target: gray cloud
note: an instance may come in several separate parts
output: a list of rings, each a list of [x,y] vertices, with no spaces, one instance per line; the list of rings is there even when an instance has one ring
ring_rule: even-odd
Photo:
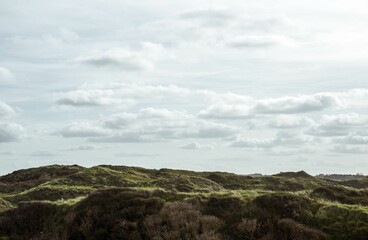
[[[74,146],[66,148],[64,148],[61,150],[68,151],[85,151],[101,149],[101,147],[95,145],[87,144],[83,144],[85,145]]]
[[[25,129],[20,125],[16,123],[0,122],[0,143],[9,142],[15,142],[20,140],[25,137]]]
[[[185,96],[189,94],[190,90],[185,88],[181,88],[173,85],[164,86],[160,85],[155,86],[145,85],[125,84],[117,83],[112,83],[112,84],[93,86],[86,86],[80,89],[56,94],[55,104],[59,105],[63,105],[75,107],[98,106],[112,106],[116,105],[123,106],[130,106],[137,100],[147,98],[164,98],[172,96]]]
[[[312,95],[302,95],[294,97],[290,96],[281,97],[277,98],[255,99],[249,97],[242,100],[222,100],[215,102],[215,103],[199,113],[200,116],[208,118],[243,118],[250,115],[259,114],[293,114],[320,111],[331,108],[336,108],[344,106],[337,94],[331,93],[319,93]],[[234,99],[239,97],[234,95]]]
[[[348,135],[351,131],[355,130],[355,131],[360,129],[364,130],[368,123],[368,116],[355,113],[347,113],[349,114],[329,115],[323,115],[321,119],[318,124],[313,127],[306,132],[308,134],[318,136],[324,136],[328,137],[333,136],[344,136]]]
[[[189,143],[188,143],[184,145],[180,146],[180,148],[185,149],[192,150],[196,149],[199,150],[208,149],[212,149],[216,146],[213,144],[203,144],[196,142],[191,142]]]
[[[336,139],[334,139],[334,142],[339,143],[345,144],[362,145],[368,145],[368,132],[357,132],[353,134],[351,134],[348,136]]]
[[[134,50],[122,48],[114,48],[106,50],[97,50],[78,57],[72,61],[76,63],[90,65],[96,67],[111,67],[122,70],[129,71],[137,71],[152,70],[154,66],[154,61],[160,58],[162,53],[162,47],[158,44],[150,43],[142,43],[142,48],[139,50]]]
[[[164,109],[148,108],[144,108],[135,113],[122,113],[109,115],[94,122],[77,122],[69,125],[58,132],[61,135],[65,137],[90,137],[89,141],[98,142],[138,142],[161,141],[171,139],[194,138],[224,138],[235,135],[239,130],[238,128],[221,123],[217,123],[197,118],[191,114],[181,111]]]
[[[319,93],[321,94],[309,95],[303,95],[295,97],[290,97],[272,98],[259,100],[256,104],[253,109],[256,113],[271,114],[283,114],[302,113],[316,111],[320,111],[328,108],[335,107],[341,107],[342,104],[338,97],[333,94],[327,93]]]

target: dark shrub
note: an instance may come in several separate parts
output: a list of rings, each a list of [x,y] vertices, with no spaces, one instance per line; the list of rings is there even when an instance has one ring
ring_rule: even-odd
[[[290,194],[273,194],[263,195],[256,198],[253,202],[259,209],[260,215],[257,217],[261,219],[274,218],[289,218],[304,222],[308,220],[311,215],[311,200],[298,196]]]
[[[291,219],[282,219],[278,222],[277,227],[277,239],[282,240],[324,240],[329,239],[327,235],[319,230],[313,229],[302,224],[298,223]]]
[[[156,213],[162,208],[163,202],[161,199],[152,196],[149,192],[129,190],[129,189],[114,188],[114,189],[101,190],[92,194],[84,200],[79,203],[68,216],[69,239],[141,239],[142,226],[140,224],[147,215]]]
[[[180,239],[185,240],[217,240],[222,239],[220,234],[218,232],[222,225],[222,221],[214,216],[202,215],[199,210],[189,203],[167,203],[159,213],[146,217],[144,224],[149,239],[160,240],[176,240]]]
[[[30,203],[20,204],[19,208],[12,209],[2,213],[0,216],[0,235],[11,236],[15,238],[15,236],[27,236],[29,237],[34,236],[45,230],[49,225],[49,221],[54,215],[58,213],[58,206],[54,204],[47,202],[28,202]]]

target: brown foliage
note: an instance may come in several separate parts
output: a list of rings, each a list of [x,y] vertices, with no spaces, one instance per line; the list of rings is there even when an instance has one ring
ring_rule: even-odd
[[[179,239],[186,240],[217,240],[222,239],[218,232],[223,224],[221,220],[214,216],[202,215],[199,210],[195,208],[192,204],[186,203],[167,203],[159,213],[147,217],[144,221],[144,225],[149,239],[158,240],[175,240]]]

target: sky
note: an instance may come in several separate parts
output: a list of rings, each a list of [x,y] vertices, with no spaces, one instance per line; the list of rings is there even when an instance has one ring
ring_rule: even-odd
[[[38,0],[0,0],[0,175],[19,169],[54,164],[76,164],[88,167],[101,164],[137,166],[149,168],[169,168],[205,171],[225,171],[243,174],[257,173],[270,174],[281,172],[304,170],[311,174],[330,173],[368,174],[368,35],[368,2],[364,0],[305,0],[295,1],[193,0],[177,1],[157,0],[68,0],[60,1]]]

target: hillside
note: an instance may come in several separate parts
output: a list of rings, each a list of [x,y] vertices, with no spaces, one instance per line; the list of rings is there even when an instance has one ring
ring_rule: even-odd
[[[190,239],[212,240],[249,239],[294,239],[368,239],[368,188],[366,179],[357,179],[346,181],[338,181],[316,178],[302,171],[281,173],[272,176],[256,177],[244,176],[222,172],[200,172],[164,169],[154,170],[135,167],[101,165],[89,168],[74,165],[68,166],[53,165],[44,167],[21,170],[0,177],[0,239],[155,239],[159,240]]]

